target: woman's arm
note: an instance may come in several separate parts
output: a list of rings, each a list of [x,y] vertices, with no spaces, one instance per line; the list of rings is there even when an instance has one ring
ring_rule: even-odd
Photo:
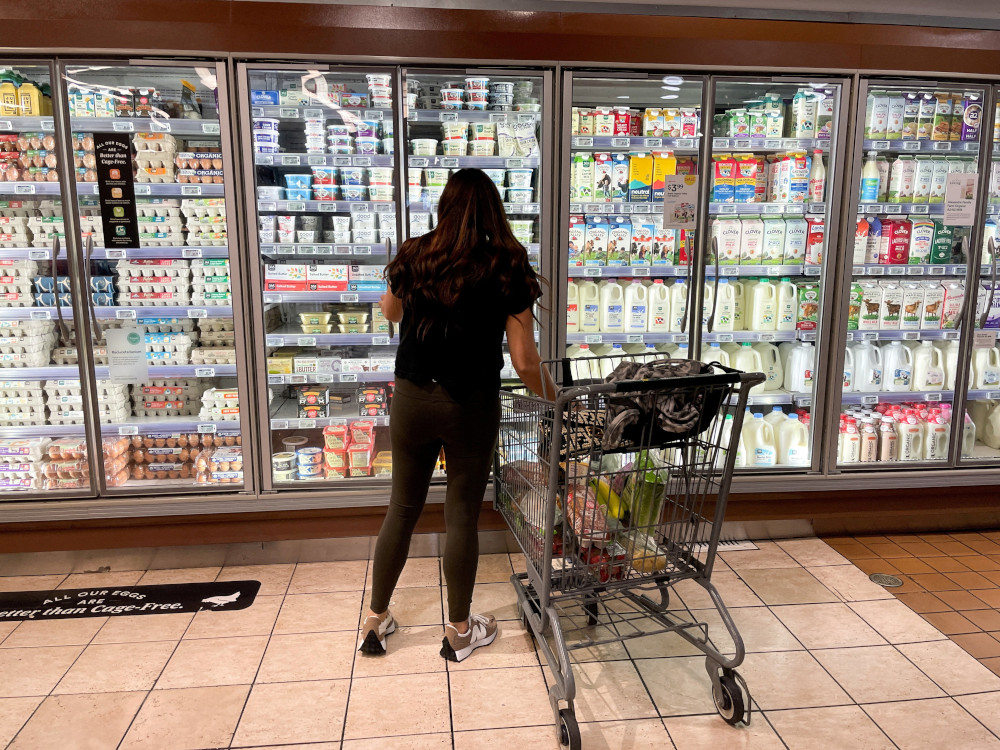
[[[535,393],[545,398],[552,399],[555,394],[555,386],[548,371],[544,371],[544,379],[539,367],[541,360],[534,338],[532,313],[530,307],[519,314],[508,317],[506,325],[507,342],[513,365],[520,379]]]
[[[380,305],[382,312],[386,319],[394,323],[401,322],[403,315],[403,309],[401,301],[389,289],[380,297]]]

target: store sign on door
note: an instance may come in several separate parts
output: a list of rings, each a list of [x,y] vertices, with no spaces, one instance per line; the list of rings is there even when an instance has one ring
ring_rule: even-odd
[[[978,180],[978,173],[948,173],[946,184],[943,224],[953,226],[972,226],[975,219],[975,209]]]
[[[145,334],[135,326],[130,326],[123,328],[105,330],[109,373],[109,378],[112,382],[137,384],[144,382],[149,379],[149,369],[145,346]]]
[[[96,168],[100,206],[104,235],[104,247],[109,248],[139,248],[139,237],[130,139],[127,135],[110,133],[94,133]]]
[[[135,586],[78,588],[59,590],[0,593],[0,622],[30,620],[34,621],[77,618],[199,612],[203,610],[214,611],[230,611],[246,609],[253,603],[260,587],[260,581],[243,581]]]
[[[664,183],[663,189],[664,197],[664,228],[695,230],[697,225],[697,200],[698,194],[697,175],[668,175],[663,177]]]

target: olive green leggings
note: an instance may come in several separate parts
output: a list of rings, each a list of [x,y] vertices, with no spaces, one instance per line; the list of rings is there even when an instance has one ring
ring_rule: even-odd
[[[445,505],[446,540],[443,558],[443,568],[448,594],[449,622],[465,621],[469,615],[479,556],[478,521],[491,468],[499,424],[499,399],[496,394],[458,403],[437,382],[420,385],[398,378],[392,403],[390,426],[392,453],[392,488],[389,506],[377,540],[374,557],[371,608],[376,614],[385,611],[407,559],[411,537],[425,504],[432,474],[442,446],[446,452],[447,486]]]

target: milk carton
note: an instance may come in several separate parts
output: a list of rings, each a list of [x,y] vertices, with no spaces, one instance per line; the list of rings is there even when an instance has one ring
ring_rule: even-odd
[[[825,89],[817,103],[816,130],[816,138],[828,140],[832,138],[832,132],[834,124],[834,97],[835,91],[832,89]]]
[[[849,299],[848,322],[847,328],[849,331],[858,330],[862,304],[863,302],[863,292],[861,284],[857,282],[853,282],[850,289]]]
[[[571,216],[570,219],[568,251],[568,260],[569,266],[583,266],[584,262],[583,251],[586,239],[586,224],[583,216]]]
[[[680,240],[680,230],[665,228],[660,224],[653,224],[652,266],[675,265],[681,263]]]
[[[712,236],[716,241],[718,249],[718,261],[720,265],[732,265],[739,264],[741,255],[742,224],[739,218],[733,217],[729,218],[721,218],[714,221],[712,225]]]
[[[915,92],[907,92],[905,96],[903,122],[903,126],[901,136],[901,140],[912,140],[916,139],[919,119],[919,115],[921,99],[921,95]]]
[[[917,127],[917,140],[930,140],[932,132],[936,105],[936,101],[932,94],[928,92],[918,93],[919,109]]]
[[[886,263],[895,265],[902,264],[907,264],[908,260],[911,232],[911,223],[906,219],[900,219],[898,220],[893,220],[889,239]]]
[[[945,295],[945,290],[938,282],[923,282],[924,292],[924,300],[920,326],[922,330],[940,330],[942,323],[942,318]]]
[[[886,135],[886,140],[898,140],[902,138],[906,101],[904,94],[900,91],[888,91],[889,101]]]
[[[935,156],[931,158],[932,166],[931,186],[928,198],[928,202],[932,204],[943,203],[945,195],[947,176],[949,172],[949,164],[947,158],[943,156]]]
[[[946,264],[951,262],[953,258],[954,238],[954,227],[946,225],[936,219],[934,222],[934,237],[930,252],[929,262],[933,264]]]
[[[664,119],[662,110],[657,108],[647,108],[644,112],[642,120],[642,135],[648,137],[662,137],[664,134]]]
[[[677,161],[672,152],[659,152],[653,154],[654,166],[652,185],[652,201],[661,203],[664,199],[664,191],[665,177],[676,174]]]
[[[883,292],[882,288],[877,282],[871,281],[861,282],[861,305],[858,323],[858,330],[878,330],[882,306]]]
[[[595,153],[593,156],[593,168],[594,182],[592,192],[594,202],[608,202],[612,199],[613,189],[613,166],[611,154],[601,153]]]
[[[758,164],[755,157],[751,155],[739,155],[736,159],[734,186],[734,199],[736,203],[753,203],[756,195],[757,171]]]
[[[862,217],[857,221],[854,241],[852,255],[854,265],[864,264],[866,261],[867,239],[870,225],[868,220]]]
[[[635,266],[647,266],[651,265],[653,246],[654,227],[652,223],[645,223],[635,215],[632,222],[632,231],[631,252],[629,258],[629,264]]]
[[[607,265],[607,247],[609,239],[609,227],[607,221],[602,217],[593,216],[587,218],[583,255],[584,265]]]
[[[610,229],[607,247],[607,266],[622,266],[629,265],[631,253],[632,226],[630,220],[622,215],[610,220],[609,225]]]
[[[765,265],[779,265],[783,263],[786,230],[786,221],[779,218],[765,218],[763,221],[764,233],[761,263]]]
[[[807,237],[805,254],[805,263],[809,265],[821,265],[825,238],[825,220],[821,217],[807,217]]]
[[[583,202],[588,202],[593,200],[594,179],[594,159],[592,154],[579,152],[574,155],[574,167],[572,175],[575,190],[576,200]]]
[[[882,287],[882,304],[880,309],[879,326],[880,330],[900,330],[901,312],[903,297],[903,292],[899,285],[894,282],[883,282]]]
[[[929,262],[935,233],[935,221],[925,218],[914,218],[911,224],[908,264],[925,264]]]
[[[663,133],[664,137],[676,138],[681,136],[682,126],[680,110],[675,108],[668,108],[663,111]]]
[[[864,139],[877,139],[886,137],[889,112],[889,97],[885,91],[875,90],[870,90],[867,97],[864,133]]]
[[[629,193],[629,158],[627,154],[620,153],[612,154],[612,188],[611,201],[627,201]]]
[[[630,156],[629,169],[629,202],[650,202],[654,167],[652,154],[635,154]]]
[[[876,264],[880,262],[880,255],[882,232],[883,231],[882,222],[878,217],[870,217],[868,220],[868,233],[866,243],[866,253],[864,263],[869,264]]]
[[[598,109],[593,111],[594,124],[593,126],[595,136],[613,136],[614,132],[615,118],[614,113],[609,110]]]
[[[933,178],[934,164],[931,158],[916,159],[916,167],[912,200],[913,203],[928,203],[930,195]]]
[[[720,155],[714,158],[713,167],[713,187],[712,202],[731,203],[735,201],[735,185],[737,162],[731,155]]]
[[[809,186],[809,178],[810,166],[806,154],[802,152],[794,154],[790,160],[790,165],[788,202],[800,204],[807,201]]]
[[[762,263],[764,228],[764,222],[759,218],[752,216],[741,217],[741,232],[739,264],[744,265],[758,265]]]
[[[820,304],[820,288],[818,283],[798,283],[798,297],[799,305],[796,326],[797,330],[813,331],[817,329]]]
[[[805,262],[807,240],[809,225],[805,219],[791,218],[785,221],[786,226],[783,265],[799,265]]]
[[[957,328],[963,305],[966,291],[964,283],[956,280],[943,283],[945,294],[941,323],[941,328],[946,329],[953,329]]]
[[[925,296],[925,290],[922,285],[915,283],[904,283],[902,289],[902,311],[899,326],[900,330],[920,330],[922,321]]]

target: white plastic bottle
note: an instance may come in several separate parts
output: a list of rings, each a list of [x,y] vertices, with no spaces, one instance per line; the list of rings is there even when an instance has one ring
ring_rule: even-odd
[[[964,413],[962,444],[962,457],[972,457],[976,442],[976,426],[968,412]]]
[[[913,367],[912,354],[909,348],[902,345],[900,341],[892,341],[882,349],[883,369],[884,373],[883,384],[883,390],[891,392],[909,391],[911,388]]]
[[[567,288],[567,310],[566,314],[567,324],[567,333],[572,334],[579,333],[580,327],[579,289],[576,283],[570,278]]]
[[[777,347],[772,344],[765,342],[760,342],[752,346],[760,354],[762,363],[762,371],[767,375],[764,391],[780,391],[784,383],[784,371],[779,351]]]
[[[767,332],[775,330],[777,311],[777,290],[774,284],[763,278],[753,287],[752,292],[748,330]]]
[[[622,288],[615,279],[600,284],[600,330],[605,333],[624,333],[624,296]]]
[[[937,344],[942,351],[945,376],[945,390],[954,390],[955,386],[958,364],[958,359],[960,351],[960,343],[957,339]]]
[[[681,332],[682,323],[687,313],[686,309],[688,285],[686,281],[677,281],[670,288],[670,309],[671,313],[670,322],[670,330],[676,332]]]
[[[851,464],[860,462],[861,454],[861,437],[856,420],[852,417],[848,417],[845,421],[842,437],[840,456],[840,464]]]
[[[863,463],[875,462],[878,460],[879,438],[877,427],[873,418],[864,418],[859,426],[859,430],[861,439],[859,460]]]
[[[689,347],[687,343],[681,343],[676,346],[675,350],[671,356],[676,359],[690,359],[690,352]]]
[[[736,300],[736,292],[735,285],[725,278],[720,278],[715,303],[714,332],[731,332],[735,330]]]
[[[871,342],[865,341],[848,346],[854,363],[854,376],[855,390],[861,392],[877,392],[882,390],[883,376],[883,366],[881,350]]]
[[[812,162],[809,177],[808,200],[812,203],[820,203],[824,201],[826,172],[823,162],[822,152],[819,150],[814,150],[812,154]]]
[[[733,318],[733,330],[736,331],[746,330],[747,318],[747,314],[745,290],[745,283],[742,281],[732,281],[731,284],[733,288],[733,307],[734,311]]]
[[[616,343],[611,345],[610,350],[603,354],[608,358],[603,360],[603,369],[602,374],[605,378],[614,371],[617,367],[626,357],[626,353],[623,348],[622,344]]]
[[[809,431],[807,426],[800,421],[797,414],[792,413],[776,428],[778,451],[778,464],[797,466],[806,466],[809,462]]]
[[[648,331],[654,333],[668,332],[670,328],[670,287],[663,283],[663,279],[655,279],[653,283],[648,289]]]
[[[873,151],[869,151],[865,162],[862,169],[860,199],[863,202],[874,202],[878,200],[879,188],[879,172],[877,164],[877,152]]]
[[[579,332],[584,333],[596,333],[601,330],[600,301],[600,292],[598,284],[592,281],[584,281],[577,285],[578,302],[580,309]]]
[[[940,391],[944,387],[945,373],[942,353],[929,340],[923,340],[913,351],[913,364],[912,391]]]
[[[1000,351],[995,347],[974,348],[972,359],[972,371],[973,389],[995,389],[1000,383]]]
[[[625,288],[624,295],[625,319],[625,333],[643,333],[647,331],[648,323],[648,289],[642,283],[640,279],[635,279]]]
[[[743,432],[743,437],[747,452],[749,465],[760,468],[773,467],[776,463],[777,451],[773,427],[765,421],[762,413],[755,413],[752,418],[746,422]]]
[[[951,427],[947,419],[941,414],[940,410],[932,410],[927,419],[927,430],[923,456],[924,460],[942,461],[947,460],[950,437]]]
[[[764,416],[764,421],[771,425],[776,431],[780,425],[786,421],[786,416],[781,407],[779,406],[773,406],[771,411]]]
[[[792,283],[789,277],[783,277],[777,285],[777,309],[775,331],[791,331],[796,329],[798,308],[797,289],[794,283]]]
[[[717,362],[725,366],[730,366],[730,358],[728,353],[721,347],[719,343],[713,342],[702,346],[702,361],[706,364]]]
[[[599,377],[599,369],[594,362],[591,361],[595,355],[587,344],[581,344],[573,350],[567,352],[567,357],[573,361],[570,366],[571,374],[575,380],[585,380]]]
[[[707,327],[709,316],[711,316],[713,311],[713,284],[709,283],[704,284],[703,301],[703,306],[702,325],[704,331]],[[714,328],[714,321],[713,323],[713,330]]]
[[[899,460],[899,440],[894,420],[891,416],[886,415],[881,418],[879,428],[879,455],[878,460],[881,462],[893,462]]]
[[[811,342],[801,342],[790,350],[787,366],[785,370],[785,389],[790,392],[797,393],[808,393],[812,391],[815,362],[815,350]]]
[[[731,359],[732,367],[743,372],[763,372],[763,364],[760,353],[753,349],[750,342],[743,342],[738,351]],[[765,382],[752,387],[749,393],[754,394],[764,391]]]
[[[719,445],[721,449],[717,452],[716,461],[716,468],[721,468],[724,464],[726,456],[726,452],[729,448],[732,437],[732,433],[734,422],[734,418],[731,413],[727,413],[722,423],[720,430],[720,434]],[[737,454],[737,465],[739,465],[739,454]]]
[[[852,392],[855,388],[855,382],[856,372],[854,358],[854,351],[849,345],[845,350],[845,359],[843,369],[843,377],[842,388],[843,392]]]
[[[908,408],[897,422],[896,429],[899,442],[898,445],[899,461],[917,461],[922,459],[924,454],[923,447],[923,428],[915,411]]]

